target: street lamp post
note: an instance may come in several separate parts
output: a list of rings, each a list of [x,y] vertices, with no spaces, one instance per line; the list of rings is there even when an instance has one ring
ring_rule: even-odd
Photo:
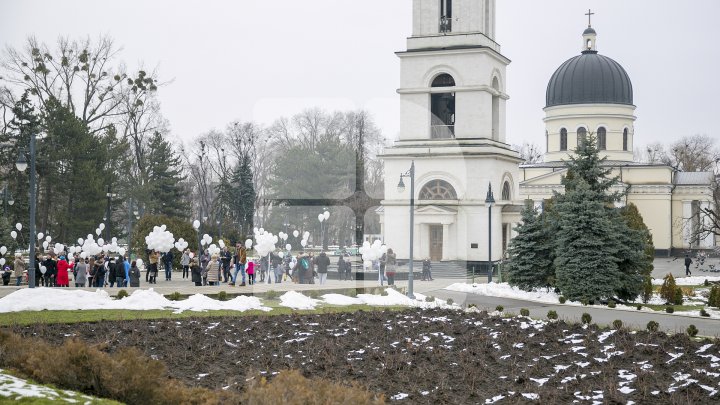
[[[492,262],[492,208],[495,202],[492,190],[491,183],[489,185],[488,191],[485,202],[488,207],[488,283],[492,282],[493,267]]]
[[[413,160],[409,171],[405,173],[401,173],[398,188],[398,193],[403,193],[405,189],[403,178],[407,176],[410,180],[410,234],[409,257],[408,289],[408,297],[412,299],[415,298],[413,290],[413,258],[414,254],[413,250],[414,240],[414,209],[415,201],[414,197],[415,183],[415,167]]]
[[[28,280],[29,288],[35,288],[35,235],[36,197],[35,193],[36,171],[35,146],[36,136],[34,132],[30,134],[30,142],[29,146],[30,158],[29,189],[30,208],[29,229],[30,234]],[[24,150],[22,148],[16,162],[16,167],[19,171],[23,172],[27,169],[28,165]]]

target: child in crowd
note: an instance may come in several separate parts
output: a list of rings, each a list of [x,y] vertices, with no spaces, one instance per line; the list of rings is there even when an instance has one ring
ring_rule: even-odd
[[[251,285],[255,283],[255,265],[254,260],[249,260],[247,264],[247,267],[248,285]]]

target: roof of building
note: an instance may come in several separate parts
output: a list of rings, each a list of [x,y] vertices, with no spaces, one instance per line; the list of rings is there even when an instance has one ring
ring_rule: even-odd
[[[581,54],[566,61],[555,71],[548,84],[546,96],[546,107],[576,104],[614,104],[633,105],[633,88],[629,76],[625,70],[619,63],[608,57],[599,54],[594,50],[585,50]]]
[[[602,162],[602,166],[615,167],[660,167],[664,166],[669,167],[668,165],[657,163],[648,163],[627,161],[611,160],[606,160]],[[549,162],[544,162],[529,164],[523,164],[519,166],[521,169],[526,168],[566,168],[567,162],[565,161],[553,161]]]
[[[711,172],[679,172],[675,174],[674,184],[679,185],[705,185],[712,184],[715,175]]]

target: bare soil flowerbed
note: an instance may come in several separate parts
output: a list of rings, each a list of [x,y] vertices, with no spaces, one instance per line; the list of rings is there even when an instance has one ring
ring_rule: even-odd
[[[243,390],[247,377],[258,371],[270,378],[281,370],[298,369],[307,377],[321,377],[347,383],[356,382],[401,403],[515,403],[520,402],[579,403],[717,403],[720,399],[720,341],[699,342],[682,335],[602,329],[558,322],[548,323],[521,317],[501,318],[482,313],[435,310],[409,310],[401,312],[384,311],[313,315],[239,317],[152,321],[119,321],[64,325],[32,325],[8,329],[25,336],[34,336],[57,343],[74,336],[90,343],[104,343],[110,352],[126,346],[134,346],[167,365],[171,376],[190,385],[216,389]]]

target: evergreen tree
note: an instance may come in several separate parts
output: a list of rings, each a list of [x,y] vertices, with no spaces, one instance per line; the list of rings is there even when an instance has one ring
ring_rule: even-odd
[[[508,252],[510,259],[507,272],[509,284],[528,291],[538,287],[549,287],[554,285],[555,277],[552,254],[552,239],[548,233],[548,228],[545,224],[545,219],[530,202],[524,208],[521,213],[522,223],[515,228],[518,235],[510,241]]]
[[[152,215],[164,215],[175,218],[187,218],[188,214],[187,204],[182,185],[184,178],[181,159],[161,133],[155,132],[149,143],[151,158],[148,163],[148,183],[146,184],[147,202],[146,210]]]

